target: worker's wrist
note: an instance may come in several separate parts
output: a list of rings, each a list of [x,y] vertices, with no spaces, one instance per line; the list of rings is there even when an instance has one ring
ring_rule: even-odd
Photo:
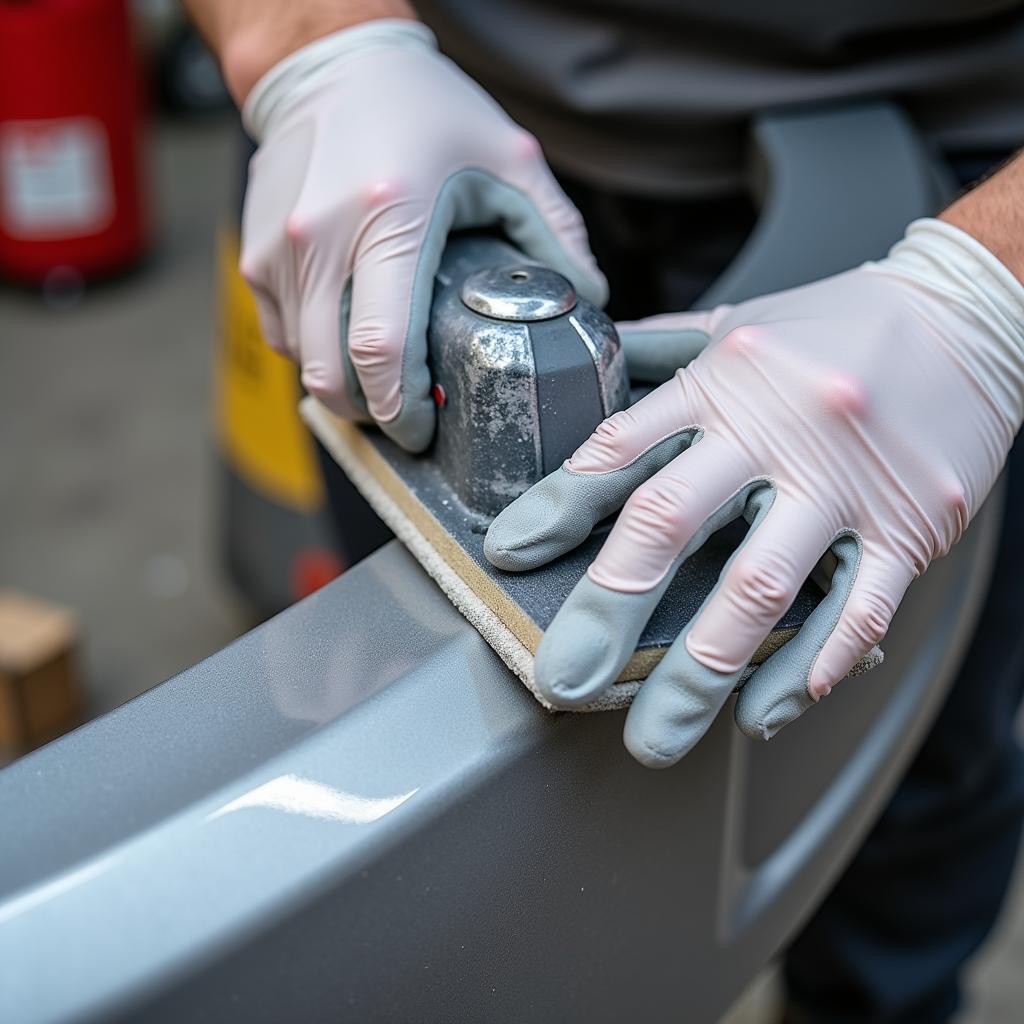
[[[364,54],[371,49],[403,47],[436,51],[436,40],[429,28],[417,21],[391,18],[368,21],[321,38],[292,53],[269,69],[253,86],[242,108],[243,123],[251,136],[261,142],[272,123],[280,120],[308,95],[334,76],[340,63]]]
[[[933,314],[942,334],[950,336],[955,357],[973,373],[1016,432],[1024,418],[1024,285],[995,254],[970,233],[942,219],[926,218],[911,222],[903,239],[894,246],[887,259],[867,267],[898,276],[938,301]]]
[[[904,239],[894,246],[884,264],[886,268],[902,272],[974,307],[984,307],[990,316],[997,316],[1004,324],[1007,332],[1019,338],[1024,346],[1024,285],[999,257],[972,234],[950,221],[940,218],[921,218],[908,225]]]
[[[939,215],[939,219],[960,229],[976,239],[998,258],[1019,281],[1024,282],[1024,153],[1019,153],[999,170],[982,180],[962,195]]]
[[[242,108],[256,83],[278,64],[300,50],[328,36],[378,21],[415,21],[416,15],[411,5],[404,0],[363,0],[359,3],[325,4],[326,10],[308,10],[309,5],[271,5],[272,15],[239,18],[238,23],[223,27],[214,45],[220,60],[226,85],[237,105]]]

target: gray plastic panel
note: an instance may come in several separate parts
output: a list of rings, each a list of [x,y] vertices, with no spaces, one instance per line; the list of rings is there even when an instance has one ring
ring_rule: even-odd
[[[890,104],[879,103],[777,113],[757,120],[752,130],[752,177],[761,205],[757,222],[742,251],[694,306],[706,309],[723,302],[733,303],[828,276],[868,260],[883,257],[911,219],[935,214],[956,188],[950,174],[930,156],[904,113]]]
[[[694,751],[677,767],[657,774],[637,766],[621,747],[622,714],[547,715],[401,549],[392,544],[337,581],[198,666],[0,772],[0,1020],[26,1022],[85,1020],[194,1021],[713,1021],[820,900],[899,778],[954,678],[986,589],[1002,505],[997,491],[958,547],[912,587],[887,640],[884,666],[843,686],[767,746],[744,739],[724,713]],[[908,176],[918,183],[888,216],[908,221],[932,202],[917,158],[882,129],[906,132],[905,123],[871,108],[863,114],[880,126],[844,173],[855,178],[881,165],[891,188]],[[795,237],[848,240],[819,220],[790,225]],[[784,141],[774,147],[774,171],[792,166]],[[834,208],[845,208],[842,182],[832,186]],[[819,133],[818,156],[837,141]],[[765,123],[784,138],[786,118]],[[759,258],[778,268],[769,245]],[[848,263],[865,257],[851,245]]]
[[[987,574],[995,515],[985,513],[956,551],[914,588],[898,618],[883,668],[841,687],[813,713],[817,742],[859,726],[855,754],[841,763],[815,762],[824,783],[811,810],[781,842],[751,862],[749,833],[788,804],[790,764],[805,757],[812,717],[762,748],[741,736],[725,714],[685,762],[661,774],[636,766],[621,747],[622,714],[550,715],[541,709],[398,545],[390,545],[347,575],[193,669],[0,772],[0,816],[19,825],[0,851],[0,1020],[23,1021],[126,1019],[145,1021],[417,1020],[622,1021],[713,1021],[819,897],[892,786],[941,698],[967,638]],[[780,782],[765,806],[751,806],[747,768],[755,755],[759,770]]]

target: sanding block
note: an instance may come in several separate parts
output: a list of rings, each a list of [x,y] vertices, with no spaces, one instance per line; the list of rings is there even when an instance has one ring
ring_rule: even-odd
[[[304,399],[300,410],[306,422],[378,514],[509,667],[546,706],[533,681],[533,659],[544,630],[597,553],[612,522],[600,524],[585,543],[550,564],[528,573],[509,573],[491,566],[483,552],[484,535],[495,514],[530,486],[562,464],[602,420],[639,396],[630,390],[625,362],[613,324],[603,313],[579,297],[564,277],[531,261],[500,239],[479,235],[453,236],[436,279],[428,342],[437,420],[434,439],[426,454],[410,455],[375,428],[343,421],[311,397]],[[742,520],[719,531],[679,569],[616,685],[584,710],[624,707],[716,583],[721,569],[746,532]],[[794,634],[821,598],[822,590],[809,581],[753,658],[758,665]]]

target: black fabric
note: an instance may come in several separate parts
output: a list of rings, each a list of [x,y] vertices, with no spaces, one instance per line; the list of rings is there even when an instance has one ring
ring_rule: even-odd
[[[442,50],[498,101],[511,117],[539,139],[552,167],[599,187],[631,195],[709,197],[734,191],[750,180],[747,147],[750,118],[769,110],[789,110],[832,102],[871,102],[885,96],[900,104],[931,146],[948,151],[988,146],[1012,148],[1024,135],[1024,5],[1018,0],[772,0],[487,0],[416,0],[417,13],[437,34]]]
[[[560,185],[580,211],[587,226],[591,248],[611,287],[607,311],[614,320],[630,320],[689,308],[713,282],[741,248],[756,220],[756,207],[743,192],[705,200],[665,200],[608,193],[562,175]]]

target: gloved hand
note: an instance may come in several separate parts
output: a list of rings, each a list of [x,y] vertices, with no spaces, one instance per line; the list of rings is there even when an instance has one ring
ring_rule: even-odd
[[[589,251],[582,219],[557,185],[533,138],[515,125],[485,92],[438,52],[432,33],[418,22],[383,18],[328,36],[292,54],[260,79],[245,102],[243,116],[248,131],[261,144],[251,163],[243,220],[242,273],[253,289],[268,343],[301,363],[303,386],[340,414],[353,418],[369,413],[394,440],[410,450],[423,450],[431,439],[435,415],[426,360],[426,331],[434,280],[449,230],[498,225],[525,253],[565,274],[584,297],[603,305],[606,286]]]
[[[743,514],[752,526],[708,599],[640,689],[627,718],[624,741],[636,758],[651,767],[673,764],[699,739],[734,688],[754,652],[787,608],[816,563],[830,547],[838,560],[830,590],[797,635],[757,669],[739,693],[735,717],[745,734],[768,738],[827,693],[883,637],[909,583],[956,542],[995,481],[1024,414],[1024,286],[979,242],[946,222],[917,220],[885,259],[810,285],[708,312],[662,316],[620,328],[634,367],[647,349],[656,365],[674,347],[690,352],[709,342],[693,362],[631,408],[605,421],[565,464],[505,509],[488,530],[485,552],[496,566],[512,571],[534,568],[579,544],[599,520],[624,506],[599,555],[553,620],[535,657],[536,684],[552,703],[566,708],[584,705],[612,684],[635,648],[641,630],[682,561],[724,522]]]

